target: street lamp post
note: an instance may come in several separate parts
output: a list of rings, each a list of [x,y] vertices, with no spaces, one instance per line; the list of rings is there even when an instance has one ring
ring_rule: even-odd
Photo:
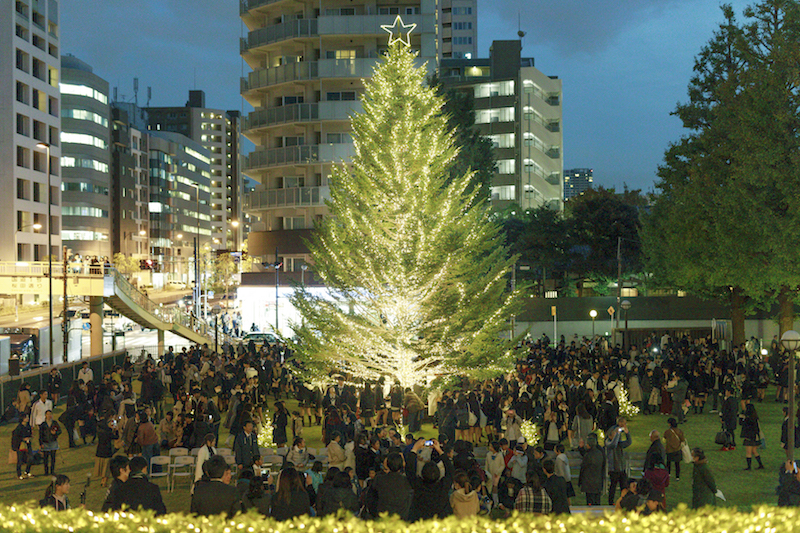
[[[218,316],[221,311],[221,307],[217,304],[212,307],[212,312],[214,316],[214,320],[215,338],[214,336],[215,348],[214,353],[217,354],[218,350],[219,341],[218,336],[219,331],[218,326]]]
[[[626,342],[628,339],[628,311],[631,307],[631,302],[628,300],[623,300],[620,305],[625,312],[625,327],[623,335],[623,344],[622,342],[623,354],[626,346]]]
[[[596,310],[592,309],[589,314],[592,320],[592,339],[594,339],[595,335],[595,320],[598,314]]]
[[[795,392],[796,372],[795,359],[798,348],[800,348],[800,333],[794,330],[789,330],[784,333],[781,338],[781,343],[784,348],[789,351],[789,381],[788,386],[789,400],[789,407],[787,425],[787,457],[789,461],[794,461],[795,433],[795,426],[796,422],[795,415]]]
[[[48,258],[49,301],[49,348],[50,364],[54,365],[53,342],[53,311],[52,258],[52,218],[51,213],[52,207],[50,175],[51,171],[50,153],[51,147],[49,143],[40,142],[36,146],[46,150],[47,204],[47,222],[46,226],[47,230],[48,244],[47,254]]]

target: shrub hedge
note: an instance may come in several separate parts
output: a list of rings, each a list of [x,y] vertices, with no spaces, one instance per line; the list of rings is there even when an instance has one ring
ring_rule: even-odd
[[[648,516],[613,514],[602,515],[578,514],[558,517],[517,514],[505,520],[493,520],[483,517],[461,520],[451,517],[444,520],[433,520],[407,524],[393,517],[371,522],[349,517],[302,518],[285,522],[276,522],[254,514],[238,515],[232,519],[175,514],[156,517],[150,512],[122,512],[110,514],[98,514],[80,509],[58,512],[20,506],[0,506],[0,531],[20,533],[81,532],[112,532],[125,531],[145,533],[253,533],[258,532],[281,533],[377,533],[385,531],[395,533],[636,533],[712,533],[770,533],[791,532],[797,530],[799,513],[796,508],[759,507],[748,513],[741,513],[729,508],[708,508],[693,512],[682,506],[673,512]]]

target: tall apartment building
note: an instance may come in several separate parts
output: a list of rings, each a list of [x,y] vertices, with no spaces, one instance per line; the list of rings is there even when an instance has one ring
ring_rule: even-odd
[[[264,261],[274,261],[276,249],[286,271],[298,271],[308,258],[308,251],[303,243],[315,221],[326,215],[325,200],[329,197],[328,178],[333,164],[349,161],[353,153],[349,117],[352,112],[361,110],[360,97],[364,89],[362,79],[369,78],[382,53],[388,48],[388,35],[380,25],[392,25],[399,14],[405,23],[418,25],[411,34],[411,47],[420,52],[419,62],[427,61],[432,72],[440,51],[437,36],[437,6],[435,0],[369,1],[358,3],[342,0],[279,2],[272,0],[240,0],[240,15],[249,32],[241,41],[241,55],[253,71],[241,80],[241,95],[256,109],[243,118],[242,132],[257,148],[243,160],[243,172],[259,184],[255,191],[245,195],[243,207],[247,212],[260,217],[248,240],[250,254]]]
[[[440,58],[447,59],[477,58],[477,0],[439,0],[439,9],[440,33],[441,49]]]
[[[109,118],[110,114],[108,82],[96,75],[88,64],[71,55],[62,55],[61,60],[61,86],[62,90],[61,111],[62,123],[61,138],[62,198],[62,243],[74,254],[111,258],[113,254],[111,236],[110,164],[111,160]]]
[[[192,90],[184,107],[151,107],[147,109],[148,119],[148,129],[155,131],[166,131],[179,133],[202,145],[210,152],[211,176],[211,245],[216,250],[239,250],[245,228],[243,224],[240,200],[243,190],[239,159],[240,147],[240,117],[238,111],[226,111],[206,108],[204,91]]]
[[[0,260],[45,261],[49,254],[61,257],[61,182],[60,161],[61,155],[60,130],[61,126],[59,80],[61,65],[60,54],[58,0],[0,0],[0,162],[0,184],[7,193],[0,195],[0,227],[13,234],[0,239]],[[52,247],[48,254],[48,231]],[[48,198],[50,215],[48,220]]]
[[[496,149],[497,167],[491,188],[491,199],[493,207],[500,209],[512,204],[520,205],[523,209],[545,206],[554,209],[563,209],[563,180],[562,83],[557,77],[545,75],[534,66],[534,58],[521,58],[521,41],[493,41],[489,59],[443,59],[440,66],[440,78],[442,82],[473,94],[476,114],[476,126],[481,134],[491,139]]]
[[[211,249],[211,154],[205,147],[178,133],[162,131],[148,131],[148,146],[150,163],[149,202],[150,226],[150,253],[153,260],[158,262],[160,273],[172,279],[188,282],[194,280],[195,250],[199,256]]]
[[[585,168],[577,168],[575,169],[564,170],[564,199],[567,200],[571,198],[579,196],[593,187],[593,169]]]
[[[138,259],[150,259],[149,232],[150,223],[149,204],[150,185],[149,140],[147,132],[146,112],[132,103],[114,102],[111,109],[112,163],[111,196],[112,208],[111,227],[113,253],[119,252]]]

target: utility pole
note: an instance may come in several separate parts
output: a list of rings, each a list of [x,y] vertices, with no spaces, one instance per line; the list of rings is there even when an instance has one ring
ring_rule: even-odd
[[[622,279],[622,262],[621,247],[622,237],[618,237],[617,254],[618,278],[617,305],[616,322],[614,334],[614,340],[616,344],[617,337],[619,329],[619,311],[621,303]]]
[[[68,251],[66,246],[63,246],[63,298],[64,302],[63,307],[62,328],[63,344],[63,349],[62,362],[68,362],[69,326],[69,319],[68,312],[69,308],[67,291],[68,287]]]
[[[275,255],[276,255],[275,265],[276,279],[276,301],[275,314],[276,318],[275,327],[275,334],[277,335],[279,328],[279,273],[279,269],[281,265],[278,254],[278,248],[276,247]]]

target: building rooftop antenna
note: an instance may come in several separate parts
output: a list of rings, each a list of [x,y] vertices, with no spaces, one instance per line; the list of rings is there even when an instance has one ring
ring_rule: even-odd
[[[526,33],[526,32],[522,31],[521,28],[521,13],[518,9],[518,30],[517,34],[521,41],[525,37]]]

